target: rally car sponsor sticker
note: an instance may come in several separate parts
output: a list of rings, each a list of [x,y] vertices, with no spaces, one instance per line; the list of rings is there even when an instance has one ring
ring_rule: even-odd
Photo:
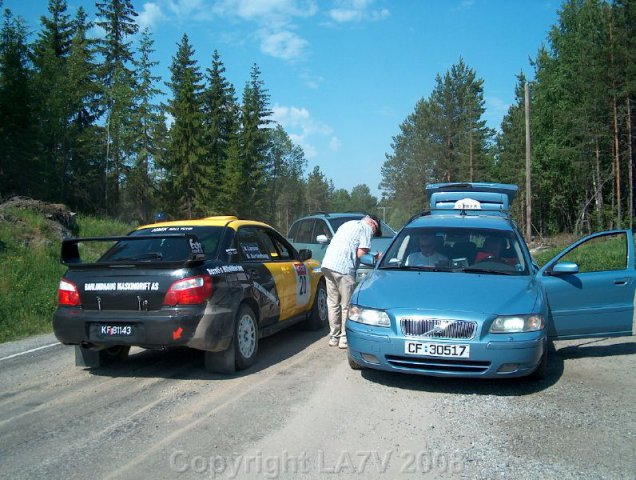
[[[306,266],[302,263],[294,263],[294,266],[296,274],[296,301],[298,306],[305,306],[309,302],[310,292],[310,280]]]

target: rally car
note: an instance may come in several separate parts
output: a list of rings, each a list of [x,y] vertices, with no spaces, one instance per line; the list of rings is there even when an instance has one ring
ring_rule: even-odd
[[[517,190],[515,185],[478,183],[458,184],[431,184],[427,189],[431,208],[407,222],[369,276],[358,286],[352,297],[346,329],[350,367],[354,369],[366,368],[433,376],[495,378],[531,376],[541,378],[546,374],[550,339],[627,336],[634,334],[634,296],[636,280],[633,233],[627,229],[595,233],[580,240],[560,253],[541,268],[535,265],[523,237],[507,212]],[[374,266],[374,257],[366,254],[360,261]]]
[[[126,236],[66,239],[62,242],[61,261],[69,268],[59,283],[58,306],[53,317],[54,334],[63,344],[75,345],[76,365],[98,367],[113,360],[126,358],[131,346],[155,349],[188,347],[205,351],[205,366],[209,371],[227,373],[249,367],[256,359],[259,339],[301,321],[310,329],[319,329],[327,324],[326,287],[318,262],[311,260],[311,251],[294,249],[284,237],[271,227],[258,221],[242,220],[232,216],[164,222],[140,227]]]

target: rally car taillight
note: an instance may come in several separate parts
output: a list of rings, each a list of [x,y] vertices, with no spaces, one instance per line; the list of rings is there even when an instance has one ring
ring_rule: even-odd
[[[212,278],[206,274],[200,276],[190,277],[176,281],[171,285],[164,298],[163,304],[168,306],[200,304],[206,301],[213,294],[213,289]]]
[[[65,279],[61,279],[58,289],[58,304],[68,306],[80,306],[81,302],[78,289],[75,284]]]

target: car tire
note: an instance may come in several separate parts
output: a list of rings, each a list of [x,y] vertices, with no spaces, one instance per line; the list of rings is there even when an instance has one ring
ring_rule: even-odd
[[[255,315],[252,309],[246,305],[242,305],[239,309],[237,316],[234,323],[234,330],[233,337],[227,349],[219,352],[212,352],[208,351],[204,352],[204,364],[207,371],[212,373],[231,374],[238,370],[245,369],[252,365],[255,361],[258,348],[258,328]]]
[[[321,279],[317,287],[313,305],[305,324],[305,328],[309,330],[319,330],[325,327],[328,323],[327,294],[325,280]]]
[[[125,361],[128,357],[130,346],[114,346],[99,350],[91,349],[76,345],[75,348],[75,362],[76,366],[81,366],[93,368],[97,368],[109,365],[115,363]]]
[[[259,334],[256,316],[251,308],[246,305],[242,305],[239,309],[235,324],[233,344],[234,344],[236,365],[237,369],[245,369],[251,366],[255,361],[258,349]]]
[[[362,370],[366,367],[364,367],[356,362],[350,354],[349,352],[347,355],[349,365],[351,369],[356,370]]]

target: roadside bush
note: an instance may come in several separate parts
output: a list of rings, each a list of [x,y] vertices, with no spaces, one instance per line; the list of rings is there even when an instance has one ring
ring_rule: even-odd
[[[60,278],[66,269],[59,261],[62,236],[66,234],[55,221],[46,218],[40,213],[23,209],[5,209],[0,216],[0,342],[4,342],[51,331],[51,318],[57,303],[57,290]],[[78,217],[77,222],[77,233],[82,236],[96,236],[121,235],[129,232],[133,227],[124,223],[93,217]]]

